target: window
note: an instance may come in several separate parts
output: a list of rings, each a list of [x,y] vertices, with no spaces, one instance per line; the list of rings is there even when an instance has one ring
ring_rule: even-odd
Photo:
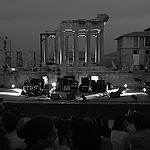
[[[11,57],[5,57],[5,63],[7,63],[11,68]]]
[[[146,37],[145,44],[145,46],[150,46],[150,37]]]
[[[7,43],[4,39],[4,50],[7,50]]]
[[[133,37],[133,47],[137,47],[138,45],[138,37]]]
[[[138,54],[138,50],[133,50],[133,54]]]
[[[147,51],[146,49],[145,53],[148,54],[150,54],[148,49]]]
[[[140,37],[140,46],[144,46],[144,37]]]
[[[23,62],[22,53],[23,52],[19,51],[17,53],[17,61],[16,59],[17,63],[17,67],[23,67]]]
[[[122,38],[120,39],[118,39],[118,48],[122,47],[123,46],[123,42]]]

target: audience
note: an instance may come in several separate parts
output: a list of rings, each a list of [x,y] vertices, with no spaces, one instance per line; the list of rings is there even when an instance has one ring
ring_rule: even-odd
[[[0,127],[0,149],[3,150],[10,150],[9,141],[6,137],[6,130],[2,127]]]
[[[131,150],[150,150],[150,130],[148,129],[147,128],[147,118],[145,114],[140,112],[137,112],[133,113],[133,123],[135,127],[136,132],[133,132],[135,133],[131,135]]]
[[[102,118],[101,122],[102,120],[101,134],[103,137],[106,137],[110,139],[111,133],[111,128],[109,128],[108,122],[109,122],[107,118]]]
[[[111,137],[111,141],[113,146],[113,150],[129,150],[130,148],[129,137],[129,133],[128,133],[125,131],[127,127],[127,121],[125,115],[120,115],[116,116],[116,117],[114,121],[114,124],[112,128]]]
[[[69,133],[70,135],[69,128],[69,127],[66,121],[63,119],[59,117],[54,117],[52,118],[55,126],[57,130],[58,142],[58,146],[57,144],[58,149],[63,150],[70,150],[71,146],[71,142],[69,138]]]
[[[104,117],[92,118],[87,117],[83,118],[77,118],[76,116],[66,117],[60,117],[36,116],[31,118],[29,117],[22,121],[23,114],[21,118],[20,111],[17,114],[16,111],[6,111],[0,119],[0,150],[150,150],[150,119],[144,113],[135,111],[131,105],[127,115],[117,115],[114,121],[112,129],[110,128],[108,123],[108,119]],[[19,120],[23,122],[19,123]]]
[[[81,150],[110,150],[114,149],[112,147],[111,141],[107,138],[102,138],[99,132],[99,130],[95,122],[93,122],[93,120],[89,118],[84,118],[86,119],[79,119],[75,121],[74,122],[72,130],[72,135],[73,145],[74,149]]]
[[[36,116],[38,117],[34,117],[22,126],[23,127],[19,129],[21,130],[19,133],[20,137],[25,139],[26,146],[25,150],[55,150],[57,146],[56,147],[57,131],[53,123],[52,119],[49,118],[51,117],[43,116]]]
[[[24,140],[19,138],[17,134],[17,129],[16,131],[18,123],[18,122],[17,118],[14,113],[10,112],[5,112],[2,117],[1,120],[2,125],[6,131],[6,137],[9,141],[10,147],[12,149],[19,148],[23,149],[25,148],[25,144]]]

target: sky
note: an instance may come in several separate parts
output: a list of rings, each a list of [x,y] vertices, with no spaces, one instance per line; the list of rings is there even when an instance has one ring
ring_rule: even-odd
[[[15,49],[15,50],[40,51],[40,46],[39,37],[40,33],[44,32],[47,30],[53,30],[58,29],[62,20],[90,19],[94,19],[98,14],[106,14],[110,17],[108,21],[105,26],[104,39],[105,44],[104,49],[105,54],[113,52],[117,50],[117,42],[115,39],[123,34],[139,31],[143,31],[145,29],[150,27],[150,0],[0,0],[0,36],[3,37],[7,36],[11,40],[12,46],[12,50]]]

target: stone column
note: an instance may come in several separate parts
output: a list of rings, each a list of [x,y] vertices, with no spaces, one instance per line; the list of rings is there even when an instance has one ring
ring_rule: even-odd
[[[74,60],[73,58],[74,62],[73,65],[74,67],[78,67],[79,65],[79,42],[78,35],[78,31],[77,29],[74,33],[74,49],[73,53],[75,54],[73,54]]]
[[[44,61],[43,62],[46,66],[46,61],[47,63],[49,58],[48,53],[48,38],[45,38],[44,43]]]
[[[43,47],[42,42],[42,34],[40,34],[40,54],[41,58],[40,61],[40,65],[42,65],[43,61],[43,49],[42,45]]]
[[[55,50],[54,53],[55,51],[54,58],[54,63],[59,64],[59,57],[58,44],[58,36],[55,36],[54,42],[55,44],[54,43],[55,49]]]
[[[67,66],[69,63],[69,55],[68,44],[68,40],[69,36],[67,34],[65,37],[65,59],[66,61],[65,62]]]
[[[94,52],[95,56],[95,63],[98,63],[98,40],[99,42],[98,37],[98,30],[95,34],[95,54]]]
[[[97,35],[97,54],[98,56],[97,55],[98,61],[97,63],[101,65],[104,65],[104,30],[103,29],[101,30],[100,31]]]
[[[89,67],[91,67],[91,30],[89,30],[88,29],[86,38],[87,40],[87,44],[86,42],[87,46],[87,62],[86,66]]]
[[[103,28],[100,32],[100,64],[103,65],[104,65],[104,30]]]
[[[66,63],[65,56],[65,50],[64,45],[65,43],[64,38],[64,34],[65,33],[61,32],[60,39],[61,53],[61,59],[60,63],[62,67],[64,67]]]

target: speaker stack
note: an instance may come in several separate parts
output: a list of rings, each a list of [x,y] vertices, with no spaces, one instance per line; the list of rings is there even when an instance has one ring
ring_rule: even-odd
[[[58,91],[62,91],[63,89],[63,85],[64,87],[63,82],[63,78],[57,78],[56,89]]]
[[[84,86],[90,86],[90,81],[88,77],[85,77],[81,79],[81,84]]]
[[[106,89],[105,80],[97,80],[97,86],[98,92],[106,92]]]
[[[91,80],[92,93],[93,92],[98,92],[97,83],[96,84],[95,80]]]
[[[81,78],[81,83],[79,91],[80,89],[80,92],[87,93],[89,92],[90,82],[90,81],[88,77],[83,77],[85,78]]]

